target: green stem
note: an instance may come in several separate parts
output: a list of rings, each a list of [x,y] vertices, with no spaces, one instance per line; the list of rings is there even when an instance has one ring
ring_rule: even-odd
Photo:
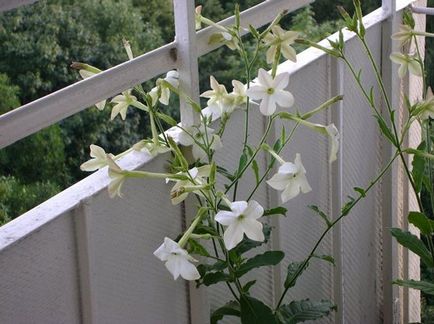
[[[356,204],[365,196],[360,194],[359,197],[354,200],[349,209],[344,214],[342,211],[338,218],[337,218],[325,229],[320,237],[312,249],[308,257],[298,269],[296,273],[293,278],[294,278],[287,286],[283,292],[277,304],[276,311],[280,306],[286,294],[289,289],[294,283],[296,279],[305,268],[308,263],[312,258],[320,244],[326,235],[344,216],[348,214],[349,210],[353,209]],[[365,190],[365,193],[368,193],[373,186],[380,180],[390,167],[399,154],[398,150],[392,158]]]

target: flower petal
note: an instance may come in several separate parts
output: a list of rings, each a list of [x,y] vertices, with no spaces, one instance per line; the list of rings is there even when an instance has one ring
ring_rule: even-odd
[[[277,75],[273,81],[273,86],[269,88],[275,88],[275,90],[281,90],[286,88],[289,82],[289,73],[285,72]]]
[[[236,201],[232,203],[231,204],[230,208],[237,216],[243,214],[247,208],[248,207],[248,203],[245,201]]]
[[[240,222],[235,222],[228,227],[224,233],[224,242],[227,249],[230,250],[234,248],[238,243],[242,241],[243,237],[243,230],[241,226],[240,227]]]
[[[290,92],[282,90],[277,90],[274,94],[273,96],[279,106],[287,108],[291,107],[294,103],[294,98],[292,94]]]
[[[247,218],[243,220],[241,224],[244,232],[248,238],[252,240],[257,241],[263,242],[265,239],[263,232],[263,224],[258,221],[253,219],[249,219]]]
[[[238,214],[235,213],[230,211],[219,211],[215,216],[215,221],[225,226],[228,226],[232,224],[237,221]]]
[[[263,207],[256,201],[254,200],[250,200],[247,207],[244,211],[243,214],[249,219],[253,219],[255,220],[263,216],[264,211]]]

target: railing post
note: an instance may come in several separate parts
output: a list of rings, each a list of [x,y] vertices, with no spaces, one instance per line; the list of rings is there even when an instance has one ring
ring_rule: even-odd
[[[196,42],[195,17],[194,2],[190,0],[174,0],[175,32],[177,67],[180,77],[180,89],[194,101],[199,102],[199,89],[198,66]],[[185,126],[197,125],[199,122],[199,114],[195,111],[181,97],[180,104],[181,123]]]

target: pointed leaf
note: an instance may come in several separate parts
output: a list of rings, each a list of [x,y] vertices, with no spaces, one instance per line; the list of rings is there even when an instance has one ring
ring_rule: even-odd
[[[406,280],[402,280],[398,279],[393,282],[395,284],[406,287],[422,291],[423,292],[430,295],[434,295],[434,283],[424,281]]]
[[[240,302],[241,306],[241,324],[277,324],[271,308],[266,305],[261,301],[247,295],[242,295]]]
[[[239,244],[233,249],[229,252],[234,254],[240,255],[252,249],[260,246],[263,244],[267,243],[270,237],[271,232],[271,228],[269,225],[265,224],[263,226],[263,231],[265,239],[264,242],[255,241],[250,239],[246,238]]]
[[[307,206],[312,210],[324,220],[328,228],[329,226],[330,228],[331,222],[328,217],[318,206],[314,205]]]
[[[265,210],[263,216],[278,215],[282,215],[286,217],[286,215],[287,209],[283,207],[280,206],[275,208]]]
[[[190,254],[194,254],[208,257],[210,255],[203,245],[192,239],[189,239],[188,242],[189,246],[188,251]]]
[[[411,212],[410,212],[408,217],[408,221],[419,229],[421,233],[425,235],[429,235],[433,232],[433,228],[434,222],[425,216],[423,213],[413,211]]]
[[[256,282],[256,280],[254,280],[247,282],[242,288],[242,290],[246,293],[248,293],[250,289]]]
[[[240,306],[238,302],[234,301],[230,301],[223,306],[217,309],[213,312],[212,312],[210,320],[211,324],[217,324],[219,320],[223,319],[224,316],[235,316],[240,317],[241,313],[240,312]]]
[[[276,317],[280,323],[291,324],[299,323],[310,320],[316,320],[321,318],[330,314],[331,311],[336,311],[337,307],[329,301],[312,302],[307,299],[306,300],[294,301],[287,305],[283,305],[278,309],[276,313]]]
[[[309,265],[309,263],[304,264],[306,263],[304,261],[300,262],[293,262],[288,265],[287,274],[287,276],[284,285],[285,288],[290,288],[294,286],[295,285],[298,278],[305,271]]]
[[[420,193],[422,189],[423,179],[423,178],[425,174],[425,158],[419,155],[414,155],[412,163],[412,173],[415,184],[417,193]],[[425,143],[424,141],[419,144],[418,149],[419,150],[425,150]]]
[[[332,256],[328,255],[315,255],[314,253],[313,257],[319,259],[323,260],[330,263],[334,266],[337,264],[335,264],[335,260]]]
[[[222,271],[217,271],[219,272],[212,272],[206,273],[202,279],[203,279],[203,284],[206,284],[204,285],[209,286],[223,281],[228,282],[234,281],[230,278],[232,277]]]
[[[418,255],[425,264],[430,267],[434,266],[432,257],[425,245],[418,237],[407,231],[403,231],[398,228],[390,228],[391,235],[395,237],[400,244],[407,248],[411,251]]]
[[[238,268],[235,273],[236,277],[241,277],[252,269],[264,266],[269,266],[278,264],[284,257],[284,253],[281,251],[268,251],[264,253],[257,255],[253,258],[249,259]]]

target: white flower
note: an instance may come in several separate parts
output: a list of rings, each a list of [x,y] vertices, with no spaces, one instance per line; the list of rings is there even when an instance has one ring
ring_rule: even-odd
[[[180,276],[186,280],[196,280],[200,278],[200,274],[196,268],[191,262],[198,262],[194,258],[189,255],[187,251],[183,249],[174,241],[169,238],[165,237],[164,242],[153,254],[162,261],[165,262],[165,265],[168,270],[173,276],[174,280],[176,280]]]
[[[109,167],[109,171],[108,172],[109,176],[111,179],[111,181],[108,187],[109,194],[112,199],[116,196],[122,197],[121,189],[126,178],[126,174],[114,161],[111,157],[107,156],[107,163]]]
[[[224,233],[224,242],[227,249],[230,250],[242,241],[244,233],[250,239],[256,241],[264,242],[263,225],[257,220],[264,214],[264,208],[257,202],[252,200],[247,203],[246,201],[237,201],[230,204],[231,211],[220,211],[215,215],[215,220],[221,224],[227,227]]]
[[[144,152],[148,153],[151,157],[154,157],[158,155],[158,154],[162,154],[167,152],[171,149],[164,144],[165,143],[160,143],[156,144],[152,141],[147,140],[143,140],[133,145],[133,149],[136,151],[140,152]]]
[[[170,94],[170,90],[166,85],[160,81],[162,79],[157,80],[157,87],[152,89],[151,92],[155,89],[158,89],[159,86],[161,90],[161,92],[159,100],[162,104],[167,105],[169,104]],[[179,74],[176,70],[172,70],[167,73],[165,78],[163,79],[175,88],[178,88],[179,84]],[[153,100],[154,102],[154,97]]]
[[[83,171],[94,171],[104,167],[108,165],[107,160],[107,155],[104,149],[96,145],[92,144],[91,146],[90,144],[90,155],[93,159],[90,160],[83,163],[79,168]],[[112,158],[114,158],[115,157],[111,154],[108,155]]]
[[[119,113],[121,116],[122,120],[125,120],[128,107],[133,104],[138,103],[136,96],[131,95],[131,90],[127,90],[122,93],[122,95],[118,95],[112,99],[111,103],[116,103],[116,104],[112,109],[111,116],[111,120],[113,120]]]
[[[283,30],[280,26],[276,25],[271,28],[272,32],[268,33],[264,38],[264,42],[269,48],[266,53],[266,59],[268,64],[273,63],[276,53],[279,47],[282,54],[286,59],[296,62],[296,51],[290,45],[294,43],[298,36],[298,33],[293,31],[287,31]]]
[[[201,23],[201,17],[202,5],[200,5],[195,8],[195,29],[198,30],[202,28]]]
[[[424,107],[420,114],[420,119],[423,121],[430,119],[428,118],[434,119],[434,98],[433,93],[430,87],[429,86],[427,93],[426,100],[422,104]]]
[[[247,91],[247,95],[253,99],[257,100],[261,100],[260,107],[261,113],[267,116],[272,115],[276,109],[276,104],[282,107],[290,108],[294,102],[294,97],[290,92],[283,90],[288,85],[289,79],[289,74],[285,72],[278,75],[273,79],[265,70],[261,68],[258,73],[258,81],[251,87]]]
[[[412,56],[400,53],[393,53],[390,55],[390,59],[395,63],[400,64],[400,66],[398,70],[398,74],[400,78],[403,78],[406,74],[408,69],[412,74],[413,74],[417,76],[422,76],[422,71],[421,66],[414,56]]]
[[[178,173],[181,175],[187,175],[190,179],[183,180],[166,179],[166,182],[171,181],[175,181],[176,183],[171,190],[171,201],[174,206],[187,198],[189,192],[193,192],[199,195],[203,195],[200,191],[200,187],[207,184],[206,178],[209,177],[210,172],[211,168],[210,165],[201,166],[201,167],[195,167],[189,170],[185,173]],[[185,190],[186,186],[188,188],[194,187],[192,190]],[[197,190],[193,189],[197,187]]]
[[[211,74],[210,79],[210,85],[212,90],[205,91],[205,92],[200,95],[202,97],[209,98],[208,102],[207,103],[209,106],[212,105],[220,100],[224,98],[228,95],[227,91],[224,85],[218,83],[216,79]]]
[[[297,152],[294,163],[288,162],[283,163],[279,168],[277,173],[269,180],[267,182],[271,187],[277,190],[282,191],[281,198],[283,203],[297,196],[301,192],[306,193],[312,190],[308,183],[305,175],[306,171],[302,164],[300,154]]]
[[[325,129],[329,137],[330,143],[330,148],[329,163],[330,163],[334,162],[337,158],[337,153],[339,149],[339,143],[340,135],[338,130],[334,124],[333,123],[325,127]]]
[[[247,88],[246,85],[241,82],[237,80],[232,80],[233,90],[233,91],[230,95],[233,99],[233,105],[235,106],[239,106],[244,105],[247,101],[247,96],[246,92]]]
[[[403,46],[409,42],[414,34],[414,33],[411,27],[410,26],[401,24],[399,28],[399,32],[392,34],[391,38],[394,40],[396,40],[400,41],[400,45]]]
[[[234,50],[238,49],[239,47],[239,42],[237,38],[232,36],[224,27],[217,25],[220,27],[218,28],[222,30],[223,31],[212,34],[209,39],[208,44],[212,45],[217,44],[222,44],[226,45],[229,49]]]

